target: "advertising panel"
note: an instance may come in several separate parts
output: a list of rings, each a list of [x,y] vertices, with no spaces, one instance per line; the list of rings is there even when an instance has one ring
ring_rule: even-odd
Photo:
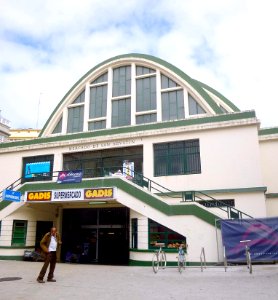
[[[84,192],[84,196],[86,200],[102,200],[115,199],[115,188],[114,188],[108,187],[110,188],[97,188],[85,189]]]
[[[245,252],[245,244],[239,241],[243,241],[250,240],[247,245],[250,247],[251,259],[255,261],[271,261],[278,260],[278,217],[273,218],[247,219],[221,220],[221,228],[223,244],[225,247],[226,254],[228,261],[246,261]]]
[[[82,189],[73,189],[69,190],[56,190],[52,192],[52,201],[71,201],[84,200],[84,190]]]
[[[82,180],[83,175],[83,171],[81,170],[74,170],[70,171],[60,171],[58,174],[57,184],[58,183],[80,183]]]
[[[2,196],[3,200],[11,201],[16,202],[20,202],[21,198],[21,193],[19,191],[15,191],[6,189],[5,191],[4,189]]]
[[[46,202],[51,201],[52,193],[52,191],[34,191],[30,192],[26,192],[26,201],[29,202]]]
[[[24,178],[32,178],[38,176],[38,175],[43,176],[48,176],[50,175],[51,163],[50,161],[44,161],[42,162],[26,163],[24,173]]]

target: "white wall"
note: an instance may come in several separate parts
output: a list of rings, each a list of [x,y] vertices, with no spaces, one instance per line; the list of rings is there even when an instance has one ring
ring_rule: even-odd
[[[257,132],[257,124],[245,126],[238,126],[226,128],[219,128],[173,134],[148,137],[144,138],[144,175],[150,178],[168,188],[175,190],[202,190],[217,189],[238,188],[255,187],[263,185],[262,177],[261,173],[260,156]],[[189,140],[192,139],[200,139],[201,167],[201,174],[172,176],[164,177],[153,177],[153,151],[152,144],[166,142],[182,140]]]

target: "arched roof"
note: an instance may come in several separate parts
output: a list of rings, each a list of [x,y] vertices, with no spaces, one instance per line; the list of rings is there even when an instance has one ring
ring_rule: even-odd
[[[159,58],[150,55],[134,53],[126,54],[113,57],[102,62],[91,69],[78,80],[65,95],[61,101],[58,104],[46,122],[39,136],[49,136],[61,118],[63,111],[68,105],[72,104],[75,98],[85,89],[86,85],[91,82],[110,68],[114,68],[134,63],[156,70],[178,83],[181,87],[187,90],[190,95],[199,103],[208,115],[214,115],[232,112],[236,112],[240,111],[233,103],[223,96],[223,95],[207,85],[192,78],[175,66]]]

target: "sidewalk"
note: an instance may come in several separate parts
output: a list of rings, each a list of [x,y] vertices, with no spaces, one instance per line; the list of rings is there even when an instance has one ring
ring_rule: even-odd
[[[35,262],[13,261],[0,261],[0,300],[63,300],[80,299],[85,300],[89,299],[100,300],[122,300],[129,299],[133,300],[172,299],[201,299],[242,299],[271,300],[277,299],[278,291],[278,265],[253,265],[253,274],[249,274],[246,266],[228,267],[227,272],[222,268],[208,268],[201,272],[199,268],[187,268],[181,275],[176,268],[167,268],[154,274],[151,267],[139,267],[66,264],[61,263],[57,264],[55,275],[57,282],[53,283],[47,282],[43,284],[37,283],[36,279],[43,263]]]

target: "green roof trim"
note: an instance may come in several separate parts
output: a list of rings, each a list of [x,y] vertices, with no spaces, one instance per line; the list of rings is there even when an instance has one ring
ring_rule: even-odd
[[[209,91],[216,96],[222,100],[222,101],[236,112],[236,111],[240,111],[240,109],[236,106],[229,100],[217,91],[209,86],[199,81],[195,80],[199,84],[204,88]]]
[[[214,226],[215,224],[215,220],[220,218],[219,217],[208,211],[198,206],[193,204],[170,205],[158,199],[154,196],[145,191],[139,187],[133,185],[119,178],[114,178],[109,177],[105,178],[91,180],[84,180],[80,183],[72,184],[64,184],[60,185],[55,182],[33,183],[28,183],[24,185],[19,189],[21,193],[28,191],[50,190],[69,189],[79,188],[106,187],[116,187],[122,190],[131,195],[137,199],[168,216],[181,215],[193,215],[202,220]]]
[[[122,59],[126,59],[139,58],[147,60],[161,65],[167,68],[172,71],[178,76],[187,82],[198,92],[209,105],[213,111],[217,114],[223,114],[222,110],[218,106],[215,102],[204,89],[205,86],[209,89],[215,94],[217,93],[220,98],[228,105],[236,111],[239,111],[239,109],[231,103],[228,99],[224,98],[221,94],[209,87],[193,79],[181,70],[173,65],[161,59],[154,56],[144,54],[134,53],[119,55],[106,60],[98,64],[82,76],[71,88],[65,95],[55,108],[42,129],[39,136],[43,136],[44,132],[58,108],[63,104],[65,100],[72,91],[88,76],[100,67],[117,60]]]
[[[61,135],[49,137],[42,137],[30,140],[18,141],[12,142],[0,143],[0,148],[7,148],[12,147],[25,146],[55,142],[74,140],[96,137],[106,136],[111,135],[117,135],[127,133],[133,133],[143,131],[164,129],[171,128],[175,128],[184,126],[188,126],[221,122],[238,120],[245,119],[255,118],[256,116],[254,111],[248,111],[244,112],[241,112],[224,114],[220,115],[209,116],[198,118],[193,118],[181,120],[155,123],[139,125],[129,126],[106,129],[70,134]]]
[[[278,134],[278,127],[271,127],[273,128],[268,128],[260,129],[259,132],[259,136],[265,135]]]
[[[268,193],[267,195],[266,193],[266,198],[278,198],[278,193]]]

